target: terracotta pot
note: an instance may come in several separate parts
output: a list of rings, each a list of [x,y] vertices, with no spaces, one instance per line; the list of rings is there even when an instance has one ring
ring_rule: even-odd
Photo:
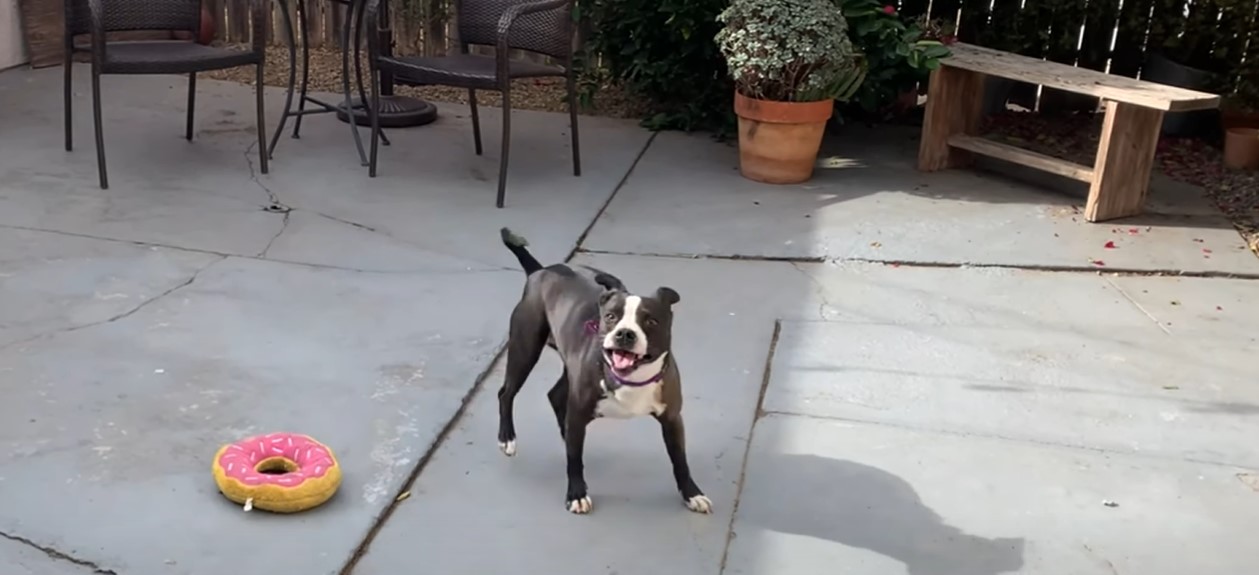
[[[1233,128],[1259,128],[1259,112],[1255,112],[1223,107],[1220,110],[1221,127],[1226,131]]]
[[[1251,128],[1233,128],[1226,131],[1224,150],[1224,163],[1229,168],[1249,170],[1259,170],[1259,129]]]
[[[214,40],[216,30],[212,11],[206,4],[201,5],[200,20],[200,25],[196,40],[199,44],[208,45]]]
[[[811,178],[827,121],[832,116],[834,105],[832,100],[809,102],[778,102],[748,98],[736,92],[734,107],[737,115],[741,174],[751,180],[773,184],[790,184],[804,182]]]

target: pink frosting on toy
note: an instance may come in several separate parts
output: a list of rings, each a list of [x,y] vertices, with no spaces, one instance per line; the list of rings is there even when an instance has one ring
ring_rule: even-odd
[[[330,453],[324,447],[305,436],[287,433],[275,433],[246,439],[230,445],[219,459],[219,464],[228,476],[250,486],[273,484],[285,487],[296,487],[308,479],[322,477],[335,464]],[[295,463],[298,467],[297,471],[281,474],[267,474],[258,472],[256,468],[259,463],[271,457],[284,457]]]

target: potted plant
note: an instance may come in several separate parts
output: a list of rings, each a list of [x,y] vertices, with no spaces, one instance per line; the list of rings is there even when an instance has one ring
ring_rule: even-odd
[[[1231,128],[1241,127],[1246,128],[1259,128],[1259,65],[1252,60],[1237,67],[1232,76],[1239,78],[1235,91],[1223,97],[1220,106],[1221,127],[1226,131]]]
[[[854,50],[849,37],[845,18],[830,0],[734,0],[717,18],[725,26],[715,37],[735,85],[734,108],[737,116],[741,174],[752,180],[776,184],[799,183],[811,178],[827,120],[832,116],[835,100],[845,101],[851,98],[865,77],[865,62]]]

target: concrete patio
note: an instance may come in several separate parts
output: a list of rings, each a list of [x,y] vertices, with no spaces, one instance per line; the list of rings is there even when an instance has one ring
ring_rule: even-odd
[[[390,132],[375,180],[360,166],[346,126],[329,116],[308,117],[300,139],[282,138],[267,176],[257,172],[249,86],[201,81],[196,139],[182,140],[186,79],[170,77],[105,77],[103,92],[111,189],[97,188],[88,91],[76,92],[76,151],[63,151],[59,70],[0,72],[0,544],[4,575],[289,573],[300,574],[777,574],[837,572],[861,575],[1167,574],[1251,572],[1259,558],[1246,542],[1259,526],[1259,260],[1195,189],[1156,177],[1148,216],[1100,225],[1083,222],[1081,190],[1004,167],[923,175],[914,170],[914,130],[853,127],[827,144],[825,167],[808,185],[768,188],[738,177],[736,148],[696,135],[646,132],[631,122],[582,117],[584,176],[570,174],[567,116],[517,111],[506,209],[493,208],[499,115],[484,109],[486,155],[474,156],[466,108],[446,106],[433,126]],[[508,460],[495,447],[496,398],[507,319],[524,279],[496,234],[503,225],[522,233],[543,262],[572,258],[613,271],[638,291],[667,285],[679,291],[674,345],[685,380],[688,447],[696,479],[717,505],[710,517],[689,513],[679,502],[654,421],[602,422],[593,425],[585,459],[595,513],[579,518],[563,510],[564,453],[543,393],[560,366],[547,352],[516,405],[521,453]],[[345,471],[340,493],[323,507],[291,517],[244,511],[218,494],[208,468],[220,444],[275,429],[308,433],[333,447]],[[284,97],[268,92],[272,130]]]

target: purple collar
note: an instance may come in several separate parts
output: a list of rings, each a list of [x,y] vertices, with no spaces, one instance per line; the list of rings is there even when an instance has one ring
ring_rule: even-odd
[[[616,375],[601,357],[600,360],[604,365],[605,376],[621,386],[634,387],[642,387],[660,381],[664,375],[664,369],[651,378],[647,380],[639,382],[628,381]],[[585,322],[584,327],[587,335],[597,335],[599,330],[599,321],[596,319],[592,319]]]
[[[645,381],[637,382],[628,381],[617,376],[605,362],[605,375],[610,379],[614,381],[620,386],[633,387],[642,387],[659,381],[663,378],[665,370],[663,368],[654,376]]]

